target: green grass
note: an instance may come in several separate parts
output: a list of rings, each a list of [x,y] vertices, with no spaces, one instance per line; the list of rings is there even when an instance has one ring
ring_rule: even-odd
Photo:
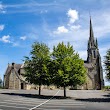
[[[2,85],[1,87],[0,85],[0,89],[3,89]]]
[[[106,90],[110,90],[110,86],[105,86],[104,89]]]

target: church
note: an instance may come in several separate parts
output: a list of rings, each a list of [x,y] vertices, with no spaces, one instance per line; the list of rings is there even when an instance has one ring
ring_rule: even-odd
[[[94,38],[94,35],[92,26],[91,17],[90,19],[90,33],[88,42],[87,46],[88,44],[87,51],[87,59],[88,60],[84,61],[84,65],[87,70],[87,80],[85,84],[81,86],[77,87],[77,89],[84,89],[88,90],[92,89],[95,90],[95,89],[99,90],[103,89],[104,85],[103,75],[103,71],[101,61],[101,57],[99,52],[97,39]],[[30,89],[35,88],[35,85],[29,84],[26,80],[25,82],[25,77],[23,77],[23,75],[25,72],[23,68],[24,66],[23,64],[19,64],[11,63],[13,64],[8,64],[8,66],[4,75],[4,88],[9,89]]]

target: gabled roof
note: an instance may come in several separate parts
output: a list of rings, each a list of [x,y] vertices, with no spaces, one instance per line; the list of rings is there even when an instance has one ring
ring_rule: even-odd
[[[14,69],[15,73],[18,78],[19,79],[24,82],[27,83],[24,78],[19,75],[19,71],[22,68],[22,64],[14,64],[14,63],[13,64],[8,64],[8,66],[6,72],[5,72],[5,76],[11,73],[10,72],[12,69]],[[13,66],[15,67],[13,68]],[[14,65],[13,64],[14,64]]]
[[[7,69],[6,70],[5,75],[6,75],[10,72],[12,67],[8,65]]]
[[[10,65],[9,63],[8,66],[6,70],[5,75],[6,75],[11,71],[12,67],[11,63]],[[21,67],[22,64],[14,64],[14,68],[16,69],[17,73]]]
[[[29,82],[25,81],[25,78],[23,76],[19,75],[19,70],[22,69],[23,65],[21,64],[16,64],[12,63],[11,66],[9,63],[5,74],[5,75],[9,74],[12,69],[14,69],[16,75],[20,81],[27,83]],[[14,65],[14,68],[13,67]]]
[[[14,68],[15,67],[17,71],[21,68],[22,64],[14,64]]]

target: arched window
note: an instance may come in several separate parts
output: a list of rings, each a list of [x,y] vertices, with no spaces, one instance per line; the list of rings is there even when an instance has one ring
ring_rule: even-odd
[[[94,54],[94,58],[96,58],[96,53],[94,49],[93,54]]]

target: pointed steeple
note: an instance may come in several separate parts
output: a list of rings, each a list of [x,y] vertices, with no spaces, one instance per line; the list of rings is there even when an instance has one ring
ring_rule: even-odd
[[[98,43],[97,45],[97,40],[95,40],[93,31],[91,18],[90,16],[90,31],[89,29],[90,33],[88,44],[88,56],[87,61],[90,62],[94,62],[95,58],[96,60],[97,52],[97,47]]]
[[[93,41],[94,39],[94,35],[92,25],[91,16],[90,19],[90,40]]]
[[[95,43],[93,30],[92,26],[91,15],[90,17],[90,32],[89,41],[91,44],[91,46],[95,46]]]

